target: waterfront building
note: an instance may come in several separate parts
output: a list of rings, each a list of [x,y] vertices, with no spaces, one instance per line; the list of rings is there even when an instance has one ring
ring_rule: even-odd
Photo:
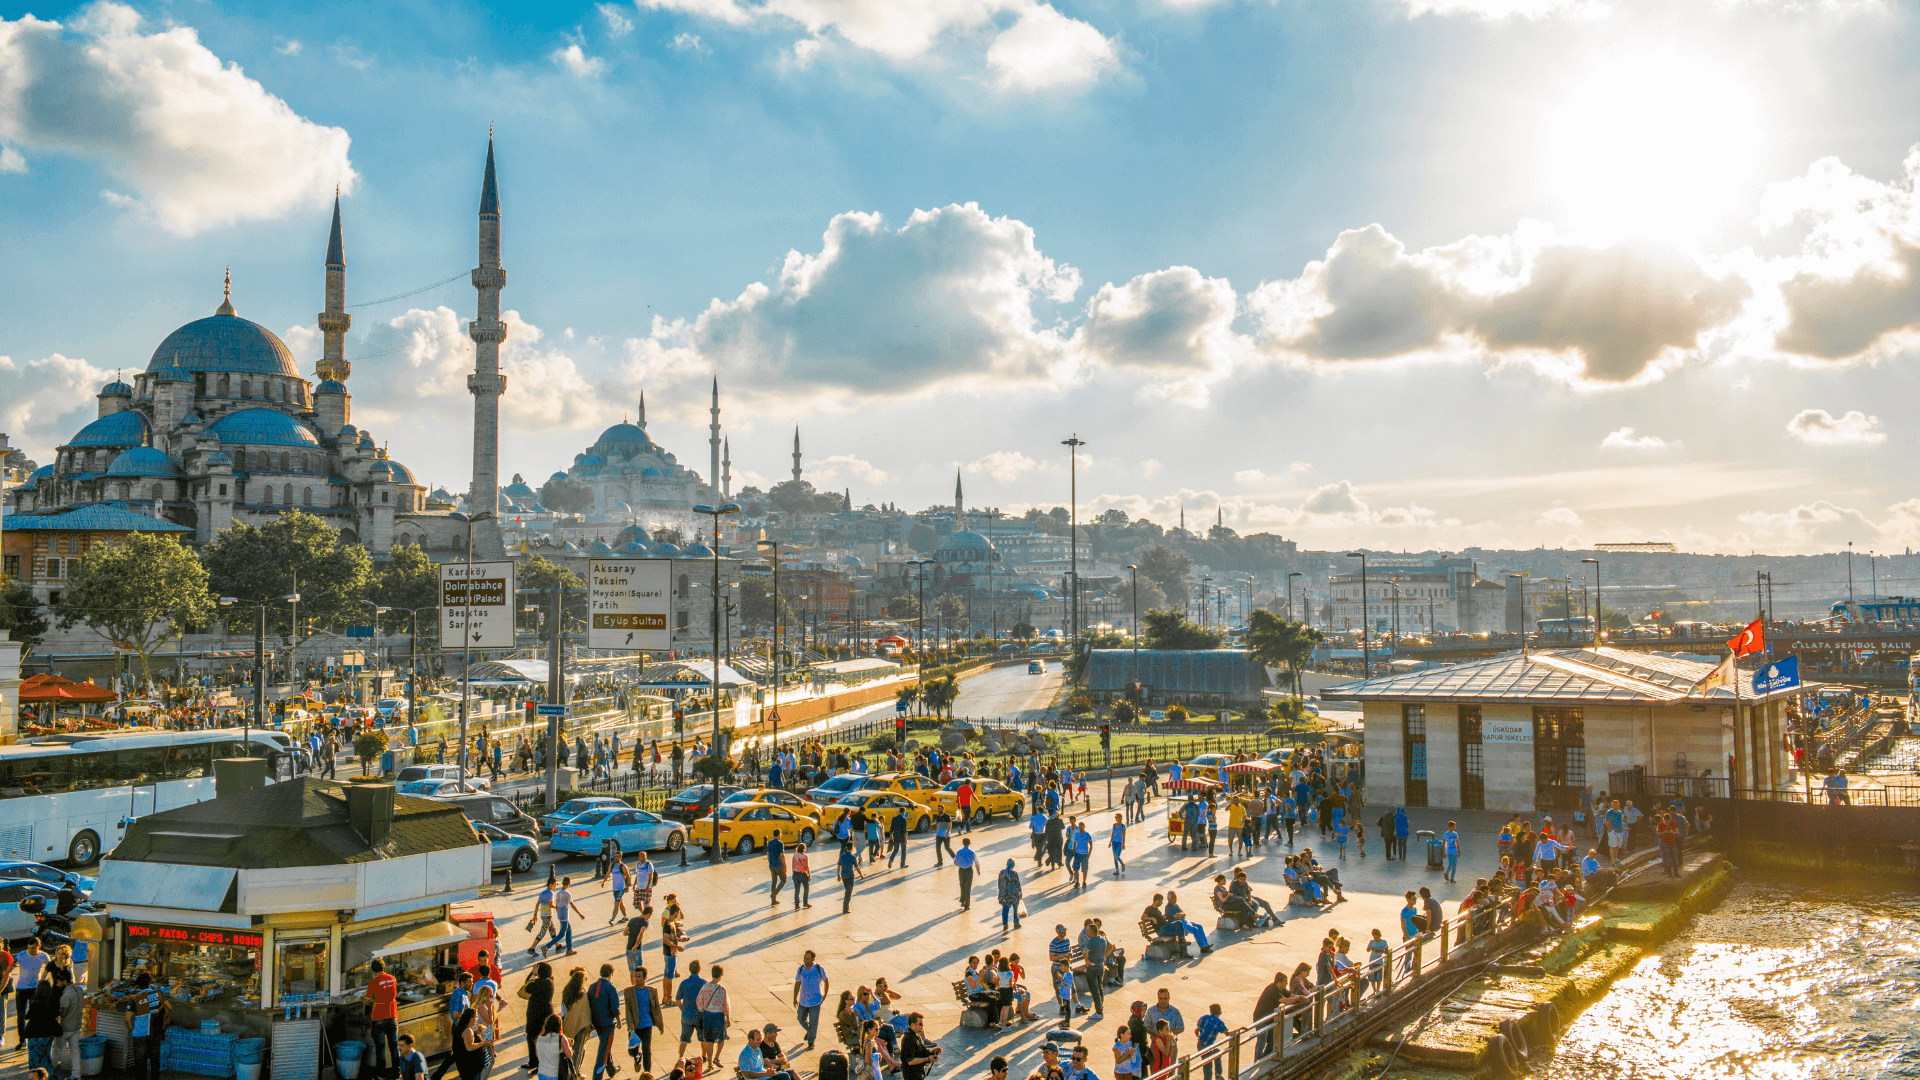
[[[50,606],[57,604],[80,559],[99,546],[119,544],[133,532],[169,533],[188,540],[192,531],[185,526],[111,505],[95,504],[8,515],[0,540],[4,542],[4,580],[16,581],[30,589],[38,600]]]
[[[1325,688],[1323,700],[1358,702],[1364,712],[1367,804],[1515,811],[1572,810],[1584,790],[1615,791],[1614,774],[1642,769],[1645,776],[1712,781],[1723,792],[1729,776],[1735,788],[1772,791],[1785,782],[1788,764],[1783,742],[1786,702],[1805,688],[1754,695],[1750,681],[1742,682],[1738,699],[1731,685],[1700,689],[1716,666],[1670,655],[1606,648],[1511,652],[1482,660],[1435,667]],[[1734,678],[1749,681],[1753,673],[1741,670]]]

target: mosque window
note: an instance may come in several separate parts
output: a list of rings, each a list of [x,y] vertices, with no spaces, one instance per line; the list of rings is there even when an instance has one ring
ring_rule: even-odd
[[[250,399],[252,396],[252,385],[250,380],[242,380],[240,387],[240,397],[244,399]]]
[[[289,456],[286,452],[282,452],[279,456],[279,471],[285,472],[289,470]]]
[[[218,381],[217,389],[219,397],[226,397],[230,396],[230,376],[222,374]]]
[[[271,506],[273,501],[273,491],[270,485],[263,485],[261,489],[261,505]]]
[[[203,397],[207,395],[207,380],[205,372],[195,373],[195,393],[196,397]]]
[[[162,484],[155,483],[152,488],[152,499],[156,501],[164,500],[164,489]]]
[[[680,576],[678,586],[678,594],[680,598],[687,598],[690,593],[690,583],[689,576],[684,574]]]
[[[222,482],[219,486],[219,496],[224,497],[228,496],[228,485]]]
[[[309,487],[303,489],[302,506],[312,506],[313,502],[312,497],[312,489]]]
[[[382,503],[387,503],[390,501],[389,497],[390,493],[386,491],[381,491],[381,499]]]
[[[288,484],[283,486],[283,503],[288,506],[293,506],[293,489],[292,485]]]

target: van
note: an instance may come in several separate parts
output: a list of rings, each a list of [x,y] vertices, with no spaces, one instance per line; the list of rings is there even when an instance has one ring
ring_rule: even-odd
[[[537,839],[540,835],[538,822],[503,796],[481,793],[467,795],[435,797],[434,801],[445,802],[459,805],[471,821],[492,825],[504,831]]]

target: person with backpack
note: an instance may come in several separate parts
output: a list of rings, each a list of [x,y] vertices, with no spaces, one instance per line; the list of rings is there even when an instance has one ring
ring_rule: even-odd
[[[614,1033],[621,1021],[622,1004],[619,991],[611,980],[614,970],[613,965],[604,963],[599,967],[599,977],[588,989],[586,995],[592,1027],[599,1041],[592,1073],[593,1080],[618,1076],[619,1066],[610,1058]]]

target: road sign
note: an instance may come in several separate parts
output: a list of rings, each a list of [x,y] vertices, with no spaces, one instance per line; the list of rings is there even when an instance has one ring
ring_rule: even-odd
[[[666,650],[672,648],[672,632],[669,625],[673,564],[671,560],[628,560],[596,559],[589,562],[589,620],[587,648],[599,650]]]
[[[372,638],[376,637],[374,625],[348,625],[346,629],[345,636],[349,638]]]
[[[440,564],[442,630],[441,639],[443,650],[459,651],[468,647],[479,649],[505,649],[514,647],[514,614],[516,607],[515,564],[510,561],[472,563],[454,562]]]
[[[568,706],[561,704],[537,704],[536,709],[537,715],[542,717],[555,716],[565,717]]]

